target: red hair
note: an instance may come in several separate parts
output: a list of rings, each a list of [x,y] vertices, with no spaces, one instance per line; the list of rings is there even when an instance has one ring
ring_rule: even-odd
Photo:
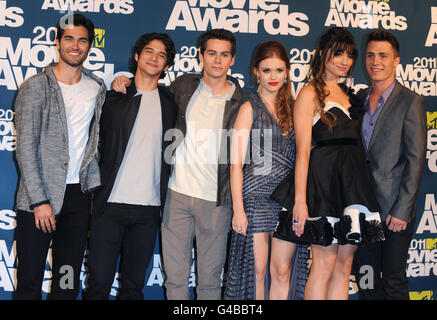
[[[284,61],[287,71],[285,84],[281,86],[275,101],[275,115],[278,120],[279,126],[283,134],[287,136],[290,134],[293,125],[292,114],[292,109],[294,101],[291,92],[291,84],[289,75],[290,67],[287,51],[281,43],[273,40],[261,43],[256,49],[251,67],[251,74],[254,79],[256,78],[254,70],[258,68],[261,61],[274,57],[278,58]]]

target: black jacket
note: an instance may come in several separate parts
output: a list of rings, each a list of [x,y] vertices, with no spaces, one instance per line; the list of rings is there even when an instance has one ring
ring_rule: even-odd
[[[102,213],[112,190],[119,169],[122,163],[125,151],[136,119],[141,101],[141,95],[135,96],[137,92],[134,80],[127,89],[127,94],[118,93],[112,90],[107,93],[105,102],[103,106],[102,114],[100,124],[100,139],[99,152],[100,158],[99,162],[101,173],[102,184],[101,188],[95,193],[93,207],[93,214],[98,215]],[[164,159],[164,151],[171,141],[164,141],[165,131],[174,127],[177,114],[177,108],[173,96],[167,88],[159,86],[158,88],[161,105],[162,123],[162,142],[161,157],[162,161],[161,168],[160,187],[161,209],[164,206],[170,171],[170,165]]]

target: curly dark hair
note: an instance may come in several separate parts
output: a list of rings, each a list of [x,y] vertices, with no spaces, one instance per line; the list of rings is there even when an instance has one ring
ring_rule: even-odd
[[[130,71],[135,74],[137,69],[138,64],[135,59],[135,55],[141,56],[140,55],[145,46],[154,40],[160,40],[164,44],[167,56],[166,66],[170,67],[174,65],[174,60],[176,53],[175,45],[173,41],[168,34],[164,33],[146,33],[139,37],[134,46],[132,50],[132,55],[129,62]],[[163,71],[160,76],[160,80],[165,77],[165,72]]]
[[[325,99],[330,94],[325,87],[326,84],[323,78],[326,68],[326,61],[331,59],[335,56],[343,54],[346,51],[353,59],[353,63],[346,75],[346,78],[350,78],[358,56],[358,49],[354,38],[348,30],[340,27],[333,27],[324,32],[320,37],[311,63],[307,81],[314,86],[319,104],[318,112],[320,112],[321,120],[329,127],[330,131],[335,124],[336,118],[333,114],[324,111]]]
[[[291,127],[293,126],[292,113],[292,109],[294,101],[291,92],[291,84],[289,75],[290,69],[290,65],[287,52],[284,46],[279,42],[274,40],[261,43],[256,47],[250,70],[252,78],[256,78],[254,71],[259,67],[260,62],[268,58],[276,57],[284,61],[287,71],[286,82],[280,89],[276,98],[275,105],[276,117],[278,120],[280,128],[283,134],[288,136],[291,132]]]

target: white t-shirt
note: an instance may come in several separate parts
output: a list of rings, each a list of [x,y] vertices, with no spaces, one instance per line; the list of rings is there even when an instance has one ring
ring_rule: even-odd
[[[187,125],[187,130],[184,141],[177,148],[175,152],[175,161],[174,170],[169,182],[169,188],[174,191],[181,193],[185,195],[208,201],[216,201],[217,197],[217,176],[219,153],[222,133],[224,109],[227,101],[230,100],[235,90],[235,85],[229,81],[233,88],[225,95],[213,95],[211,89],[202,80],[192,97],[188,105],[186,113]]]
[[[108,202],[150,206],[161,206],[160,193],[161,157],[162,133],[162,120],[160,99],[158,89],[150,91],[142,91],[137,89],[137,95],[142,95],[139,109],[126,149],[124,156],[111,192]]]
[[[64,102],[66,114],[68,135],[69,161],[66,184],[70,184],[79,183],[79,173],[82,161],[83,160],[89,136],[89,126],[94,113],[96,98],[100,87],[98,83],[83,73],[81,79],[77,84],[72,85],[68,85],[58,81],[62,94]]]

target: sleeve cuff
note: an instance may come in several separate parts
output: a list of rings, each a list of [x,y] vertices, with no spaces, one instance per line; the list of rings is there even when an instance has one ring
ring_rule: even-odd
[[[32,211],[35,208],[44,204],[50,204],[50,201],[48,200],[47,200],[34,204],[30,205],[29,209],[30,208]]]

